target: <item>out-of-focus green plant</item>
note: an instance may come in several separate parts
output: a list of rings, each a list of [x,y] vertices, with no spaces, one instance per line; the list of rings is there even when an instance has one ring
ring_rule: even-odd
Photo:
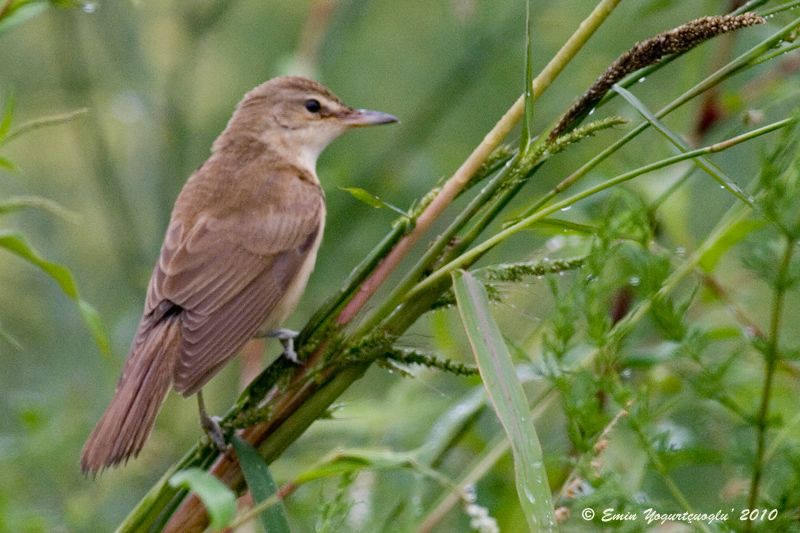
[[[189,531],[249,524],[279,531],[516,531],[554,518],[562,531],[647,529],[644,512],[656,512],[681,525],[681,514],[727,512],[718,522],[694,521],[698,531],[794,528],[800,468],[797,363],[796,209],[797,149],[797,1],[750,0],[737,13],[756,11],[767,19],[753,29],[731,31],[760,21],[757,17],[689,19],[724,5],[666,0],[621,3],[616,0],[530,3],[526,28],[521,3],[363,1],[90,3],[81,10],[54,9],[9,33],[8,8],[29,5],[31,15],[54,3],[0,1],[0,59],[15,91],[47,114],[54,99],[93,111],[65,136],[59,127],[39,159],[35,136],[22,136],[12,160],[25,170],[20,189],[59,198],[93,222],[75,239],[48,217],[27,218],[20,255],[67,280],[29,247],[39,242],[49,258],[66,255],[87,294],[101,293],[121,354],[135,324],[158,237],[182,179],[202,160],[240,91],[297,63],[350,100],[394,112],[404,120],[400,128],[341,141],[319,162],[330,213],[326,238],[304,305],[321,305],[297,340],[304,366],[278,361],[250,385],[224,419],[237,449],[223,458],[202,440],[159,480],[119,527],[124,531]],[[24,318],[13,326],[42,345],[8,361],[0,429],[0,468],[9,479],[0,489],[0,531],[110,530],[196,433],[193,403],[171,399],[142,456],[122,470],[84,481],[76,468],[80,445],[111,389],[122,362],[91,355],[68,313],[58,313],[34,331]],[[36,207],[71,216],[41,197],[8,195],[0,214]],[[467,299],[452,288],[453,273],[462,271],[487,297]],[[235,376],[228,371],[211,385],[208,398],[221,402]],[[466,331],[458,313],[494,317],[497,328],[475,319]],[[638,515],[637,520],[602,521],[604,509]],[[0,184],[14,189],[19,184],[5,159]],[[19,285],[8,291],[26,305],[40,304]],[[627,12],[607,18],[617,4]]]
[[[80,297],[74,277],[68,268],[45,259],[33,248],[24,235],[14,231],[0,228],[0,248],[23,259],[49,276],[56,282],[66,296],[74,301],[85,323],[103,354],[110,354],[110,344],[99,315],[91,305]],[[0,150],[8,143],[26,133],[44,127],[64,123],[74,119],[85,113],[85,109],[63,114],[39,118],[12,129],[14,110],[14,98],[8,97],[0,124]],[[59,216],[64,220],[75,218],[73,214],[56,203],[41,197],[25,196],[0,200],[0,216],[6,216],[21,209],[32,208],[43,209]],[[0,155],[0,168],[13,172],[17,167],[8,159]],[[19,344],[0,328],[0,337],[19,348]]]
[[[724,380],[724,371],[704,361],[704,333],[686,322],[699,289],[680,291],[747,215],[785,232],[781,216],[763,206],[761,194],[747,190],[705,158],[779,130],[795,131],[796,117],[784,118],[700,147],[690,147],[660,119],[733,76],[776,56],[775,46],[790,52],[800,19],[794,19],[712,73],[657,112],[651,112],[625,88],[694,47],[718,35],[766,21],[747,11],[765,2],[747,2],[735,15],[700,18],[641,42],[620,57],[549,127],[535,126],[534,103],[619,2],[603,0],[537,77],[532,74],[529,31],[525,91],[454,175],[420,199],[394,225],[394,229],[351,275],[344,288],[312,317],[298,340],[304,369],[279,360],[252,382],[225,418],[227,430],[242,429],[242,437],[257,446],[267,461],[275,458],[375,361],[391,360],[403,333],[424,313],[451,305],[451,274],[469,268],[511,238],[544,225],[561,229],[574,240],[556,247],[582,259],[572,265],[579,275],[566,290],[555,279],[549,283],[558,309],[542,328],[541,345],[517,350],[524,358],[539,354],[539,393],[526,399],[508,361],[511,351],[486,313],[488,296],[472,289],[481,285],[470,273],[456,289],[456,297],[488,394],[509,437],[518,477],[517,492],[530,527],[553,530],[553,518],[567,523],[571,508],[611,506],[622,512],[694,513],[698,508],[672,473],[675,464],[698,464],[716,457],[710,447],[675,444],[666,427],[674,423],[668,413],[688,397],[662,398],[662,392],[648,388],[646,370],[664,361],[640,356],[642,327],[671,359],[686,352],[686,364],[697,364]],[[735,203],[693,254],[673,253],[658,245],[657,210],[620,187],[641,176],[687,161],[697,165],[728,193]],[[623,122],[613,118],[578,125],[607,101],[612,88],[646,119],[497,229],[491,224],[548,161],[595,133]],[[200,531],[205,525],[204,509],[196,497],[171,489],[161,481],[121,525],[123,532],[162,527],[167,531]],[[565,194],[601,162],[615,154],[652,124],[679,153],[602,179],[569,196]],[[639,479],[649,473],[659,485],[645,502],[633,496],[645,487],[628,483],[614,470],[602,468],[609,442],[623,431],[642,458]],[[570,454],[548,464],[531,444],[540,415],[558,397],[566,420]],[[481,186],[390,291],[370,307],[365,304],[397,268],[426,229],[445,212],[454,199]],[[501,437],[460,480],[445,483],[456,487],[416,523],[420,531],[431,531],[463,497],[452,497],[482,477],[508,448]],[[245,486],[241,474],[207,444],[200,443],[167,473],[198,467],[208,469],[239,491]],[[759,445],[753,470],[751,509],[763,501],[756,472],[763,468],[767,414],[755,417]],[[553,218],[584,201],[604,202],[600,214],[585,222]],[[482,506],[465,507],[473,528],[492,532],[497,525]],[[386,206],[383,201],[361,189],[348,190],[373,208]],[[521,138],[515,151],[500,145],[521,121]],[[553,510],[546,479],[564,483]],[[645,371],[641,386],[630,382],[634,371]],[[518,281],[536,270],[520,270],[510,281]],[[769,412],[769,392],[764,392],[761,412]],[[680,458],[670,453],[670,445],[687,450]],[[777,340],[765,359],[776,361]],[[780,507],[780,520],[789,519],[790,508]],[[769,365],[764,391],[771,390]],[[726,518],[729,525],[737,524],[738,515]]]

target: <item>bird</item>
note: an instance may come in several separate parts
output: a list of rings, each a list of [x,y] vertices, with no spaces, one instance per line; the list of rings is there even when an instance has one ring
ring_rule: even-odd
[[[138,456],[153,428],[158,413],[171,388],[185,397],[197,394],[202,427],[217,446],[225,446],[217,421],[206,414],[201,389],[252,338],[260,334],[279,338],[287,357],[296,359],[292,341],[296,333],[280,327],[297,305],[313,269],[324,230],[326,212],[324,191],[315,171],[318,157],[328,144],[344,132],[353,128],[398,122],[392,114],[350,107],[319,82],[302,77],[282,76],[264,82],[245,94],[221,134],[213,143],[210,156],[186,181],[174,204],[160,252],[150,278],[142,314],[113,397],[82,449],[81,471],[92,475]]]

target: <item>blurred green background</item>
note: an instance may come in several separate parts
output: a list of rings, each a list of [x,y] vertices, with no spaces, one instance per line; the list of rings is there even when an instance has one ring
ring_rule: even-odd
[[[403,209],[442,177],[451,174],[521,92],[524,73],[524,2],[493,0],[343,0],[339,1],[237,0],[212,1],[130,0],[87,3],[77,8],[51,8],[0,35],[0,100],[16,97],[15,123],[86,107],[88,112],[70,123],[33,131],[9,143],[0,154],[17,164],[18,172],[0,171],[0,198],[34,194],[53,200],[77,215],[68,220],[34,209],[3,219],[3,225],[23,232],[43,255],[72,269],[84,297],[99,310],[112,340],[112,356],[102,357],[72,304],[49,278],[14,256],[0,253],[0,327],[21,345],[18,349],[0,338],[0,531],[109,531],[174,460],[201,435],[194,401],[170,397],[140,458],[93,481],[82,478],[77,464],[82,443],[109,400],[140,313],[148,279],[175,196],[190,173],[201,164],[243,93],[279,73],[301,73],[321,80],[349,104],[393,113],[402,119],[401,125],[350,134],[334,143],[321,158],[317,169],[328,195],[328,224],[317,267],[302,303],[287,326],[298,328],[388,230],[393,214],[361,204],[338,187],[360,186]],[[375,368],[344,396],[335,420],[318,421],[273,467],[276,478],[285,480],[337,446],[388,446],[401,451],[419,446],[435,420],[478,382],[424,370],[412,380]],[[539,125],[553,120],[621,52],[639,40],[700,15],[725,12],[730,2],[718,0],[638,0],[624,2],[539,103],[535,114]],[[768,30],[756,27],[733,40],[705,45],[634,89],[654,110],[709,72],[722,46],[742,49]],[[731,200],[708,180],[695,180],[672,207],[681,212],[665,224],[674,241],[690,247]],[[594,0],[534,1],[534,64],[540,69],[595,4]],[[511,338],[522,342],[552,306],[546,290],[535,285],[521,287],[497,311]],[[433,348],[452,358],[469,360],[461,327],[450,313],[436,313],[406,336],[405,345]],[[509,531],[522,524],[507,458],[478,487],[478,498]],[[391,510],[394,488],[412,482],[413,474],[397,472],[357,480],[373,494],[352,508],[346,530],[376,531],[384,525],[362,523],[373,509]],[[299,531],[312,530],[320,501],[332,490],[328,483],[306,485],[290,501],[289,514]],[[602,145],[591,139],[548,166],[521,201],[553,185]],[[653,134],[600,169],[601,176],[671,153]],[[239,369],[235,362],[214,381],[206,393],[212,411],[222,413],[237,394]],[[451,466],[456,473],[471,451],[481,450],[498,429],[492,413],[484,413]],[[747,78],[726,85],[722,99],[735,121],[744,108],[740,97]],[[526,258],[545,240],[515,239],[498,256]],[[669,117],[670,125],[691,132],[697,102]],[[747,176],[758,164],[740,153],[730,155],[725,165]],[[783,85],[756,87],[762,100],[779,99],[789,90]],[[548,436],[549,419],[539,429],[546,450],[556,454],[565,443]],[[468,519],[454,511],[440,531],[466,530]],[[633,118],[632,110],[616,102],[611,111]]]

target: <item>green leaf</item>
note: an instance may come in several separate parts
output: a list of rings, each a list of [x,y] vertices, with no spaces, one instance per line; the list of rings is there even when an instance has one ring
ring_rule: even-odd
[[[41,257],[30,245],[23,236],[10,232],[0,232],[0,247],[22,258],[37,267],[55,280],[65,295],[75,302],[83,319],[102,353],[106,354],[110,353],[110,343],[98,313],[93,309],[91,305],[81,299],[75,282],[71,272],[65,267],[59,264],[48,261]]]
[[[86,301],[78,298],[76,302],[82,318],[89,331],[102,354],[107,355],[111,354],[111,348],[110,341],[108,337],[102,320],[100,315],[94,307]]]
[[[195,493],[203,503],[209,515],[211,529],[215,531],[221,530],[229,525],[236,513],[236,497],[233,491],[211,474],[199,468],[190,468],[176,473],[170,478],[169,483],[172,487],[181,487],[186,488]]]
[[[251,445],[234,434],[232,442],[246,481],[255,505],[267,500],[277,492],[277,487],[270,473],[267,463]],[[290,532],[285,507],[279,499],[276,504],[269,507],[260,514],[260,520],[266,532],[273,533],[286,533]]]
[[[15,104],[15,99],[12,93],[6,101],[5,106],[2,117],[0,120],[0,144],[8,133],[13,119],[13,115]]]
[[[0,156],[0,169],[4,169],[13,172],[17,170],[17,167],[8,159],[4,157]]]
[[[490,311],[488,297],[482,284],[467,271],[454,272],[454,288],[458,309],[490,400],[510,441],[514,460],[518,496],[525,516],[531,531],[547,531],[556,529],[550,491],[538,437],[531,419],[529,406],[507,347],[500,331]]]
[[[405,217],[408,216],[406,212],[395,206],[386,202],[362,188],[358,187],[338,187],[342,190],[347,192],[360,201],[374,208],[387,208]]]
[[[71,273],[66,267],[43,259],[27,242],[23,236],[8,232],[0,232],[0,247],[5,249],[19,256],[42,270],[58,283],[64,293],[70,298],[74,300],[78,299],[78,290]]]
[[[417,455],[413,452],[399,452],[382,449],[347,449],[334,452],[323,459],[312,468],[304,472],[296,478],[295,483],[299,484],[322,478],[357,472],[365,468],[376,469],[394,469],[411,467],[415,462]]]
[[[707,272],[712,272],[716,267],[723,256],[734,246],[743,240],[751,233],[763,227],[767,223],[763,220],[747,218],[737,221],[725,230],[724,233],[714,240],[712,245],[704,250],[699,264],[702,269]]]
[[[13,28],[32,18],[47,9],[49,4],[45,1],[34,1],[24,0],[19,2],[7,12],[5,16],[0,19],[0,34]]]

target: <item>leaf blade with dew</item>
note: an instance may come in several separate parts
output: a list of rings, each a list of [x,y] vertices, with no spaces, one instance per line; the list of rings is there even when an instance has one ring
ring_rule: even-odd
[[[408,218],[408,214],[400,208],[386,202],[377,196],[362,188],[358,187],[339,187],[339,189],[347,192],[356,199],[369,206],[375,208],[387,208],[404,217]]]
[[[236,513],[236,497],[233,491],[211,474],[199,468],[190,468],[176,473],[169,480],[169,484],[173,487],[183,487],[195,493],[203,503],[209,516],[211,529],[215,531],[221,530],[231,523]]]
[[[691,150],[689,146],[675,132],[670,129],[661,121],[634,95],[629,91],[615,84],[612,89],[621,96],[647,121],[673,145],[677,148],[680,153],[685,153]],[[716,181],[726,190],[757,212],[762,211],[753,198],[743,190],[715,164],[702,155],[692,159],[695,165],[699,167]]]
[[[551,497],[540,444],[534,425],[526,422],[529,418],[529,407],[523,388],[519,381],[509,352],[502,335],[489,309],[489,302],[484,287],[476,278],[464,270],[453,274],[453,280],[458,309],[490,400],[510,441],[514,461],[518,496],[530,529],[535,531],[555,529]]]
[[[254,506],[266,501],[277,493],[277,486],[270,472],[266,462],[251,445],[243,440],[235,434],[231,440],[246,480],[247,486],[252,496]],[[280,499],[275,504],[270,506],[259,514],[260,521],[265,530],[271,533],[286,533],[290,531],[285,507]]]

